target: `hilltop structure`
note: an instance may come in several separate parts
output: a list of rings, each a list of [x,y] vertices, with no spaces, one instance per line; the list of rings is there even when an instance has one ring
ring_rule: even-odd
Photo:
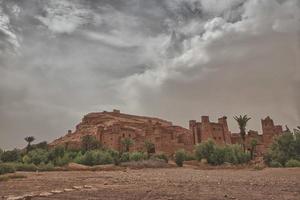
[[[111,112],[106,111],[95,113],[90,113],[84,116],[81,122],[76,127],[76,129],[73,133],[70,129],[66,135],[52,142],[50,146],[64,145],[68,148],[78,148],[81,144],[81,138],[86,135],[93,135],[106,147],[121,151],[122,147],[121,141],[126,138],[132,139],[135,143],[130,147],[130,151],[145,151],[145,140],[153,143],[155,147],[154,151],[158,153],[162,152],[170,155],[179,149],[185,149],[191,152],[196,144],[212,139],[219,145],[234,144],[242,144],[240,134],[230,132],[227,122],[227,117],[220,117],[217,122],[210,122],[209,116],[201,116],[201,123],[194,120],[189,120],[189,129],[173,125],[171,122],[157,118],[132,115],[121,113],[118,109]],[[261,121],[262,125],[262,135],[256,131],[250,130],[246,136],[245,144],[247,149],[251,149],[251,140],[255,139],[257,142],[256,153],[261,156],[271,144],[274,137],[283,133],[282,126],[274,125],[272,118],[268,117]]]
[[[135,143],[130,147],[130,151],[145,151],[145,141],[152,142],[155,146],[155,152],[163,152],[167,154],[171,154],[177,150],[182,148],[191,151],[193,148],[193,144],[191,132],[187,129],[178,126],[174,126],[171,122],[157,118],[138,116],[120,113],[119,109],[112,112],[103,112],[87,114],[77,126],[75,132],[69,131],[67,135],[54,141],[50,146],[62,145],[62,144],[70,148],[77,148],[80,146],[81,138],[86,135],[93,135],[106,147],[121,151],[122,146],[121,141],[125,138],[131,138]]]

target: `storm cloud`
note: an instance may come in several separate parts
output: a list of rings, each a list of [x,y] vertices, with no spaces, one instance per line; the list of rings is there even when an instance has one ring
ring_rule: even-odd
[[[231,116],[246,113],[252,117],[248,128],[260,130],[260,119],[269,115],[278,123],[294,127],[300,123],[300,2],[296,0],[130,0],[123,1],[115,0],[0,0],[0,147],[5,148],[20,147],[24,146],[23,137],[30,135],[35,136],[39,141],[46,140],[50,141],[65,134],[66,130],[74,127],[87,112],[117,109],[134,114],[158,116],[173,121],[177,124],[187,127],[189,119],[200,119],[200,115],[210,115],[213,120],[222,115],[228,115],[231,130],[235,131],[237,127]]]

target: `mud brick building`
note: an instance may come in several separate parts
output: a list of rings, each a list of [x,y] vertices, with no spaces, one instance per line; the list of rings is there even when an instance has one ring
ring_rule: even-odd
[[[191,132],[187,129],[178,126],[174,126],[171,122],[157,118],[140,116],[131,115],[120,113],[119,109],[112,112],[103,112],[87,114],[77,126],[74,132],[69,131],[67,135],[54,141],[51,145],[53,146],[58,145],[65,145],[69,148],[76,148],[80,147],[80,142],[83,135],[94,135],[105,147],[117,150],[121,150],[122,146],[121,141],[126,138],[132,139],[135,143],[130,147],[130,151],[145,151],[145,141],[151,141],[155,146],[155,153],[163,152],[169,155],[182,148],[187,150],[192,151],[193,147],[193,142]]]
[[[86,135],[93,135],[106,147],[121,151],[122,147],[121,141],[126,138],[132,139],[135,143],[130,147],[130,151],[145,151],[145,141],[149,141],[154,144],[156,153],[162,152],[170,155],[180,148],[192,152],[196,144],[212,139],[217,145],[236,144],[241,144],[242,141],[239,133],[231,133],[227,123],[227,117],[220,117],[217,122],[211,122],[208,116],[202,116],[200,122],[193,120],[189,120],[189,129],[173,125],[172,122],[153,117],[149,117],[132,115],[121,113],[118,109],[111,112],[104,111],[100,112],[90,113],[84,116],[82,120],[76,127],[73,133],[70,129],[66,135],[53,141],[49,146],[64,145],[68,148],[79,148],[81,145],[81,138]],[[258,143],[256,149],[257,155],[262,155],[271,144],[274,138],[283,133],[282,126],[276,125],[270,117],[261,120],[262,126],[262,134],[256,131],[250,130],[246,136],[246,148],[250,150],[250,144],[252,139],[256,139]]]

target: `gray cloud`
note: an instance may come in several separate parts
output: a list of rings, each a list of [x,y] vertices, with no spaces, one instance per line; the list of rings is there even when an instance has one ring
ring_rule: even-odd
[[[163,117],[186,126],[189,119],[199,119],[202,114],[208,114],[215,118],[221,115],[231,116],[235,114],[246,113],[254,117],[248,128],[260,129],[259,120],[269,114],[278,122],[292,126],[299,125],[300,118],[299,75],[299,45],[300,6],[297,0],[278,1],[268,0],[262,1],[230,0],[226,1],[208,0],[131,0],[125,1],[109,0],[72,0],[38,1],[0,0],[0,147],[9,148],[23,145],[23,138],[28,135],[34,135],[39,140],[51,140],[64,134],[66,130],[74,126],[86,112],[119,108],[125,112]],[[230,120],[231,129],[236,130],[234,122]]]

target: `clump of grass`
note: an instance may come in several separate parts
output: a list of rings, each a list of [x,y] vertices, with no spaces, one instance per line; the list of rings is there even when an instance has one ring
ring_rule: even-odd
[[[11,174],[13,175],[8,175],[8,178],[11,179],[21,179],[26,178],[28,177],[22,174]]]
[[[7,176],[0,176],[0,182],[8,181],[9,179],[9,177]]]
[[[0,182],[4,182],[9,180],[12,179],[21,179],[26,178],[28,177],[22,174],[12,174],[10,175],[0,176]]]

